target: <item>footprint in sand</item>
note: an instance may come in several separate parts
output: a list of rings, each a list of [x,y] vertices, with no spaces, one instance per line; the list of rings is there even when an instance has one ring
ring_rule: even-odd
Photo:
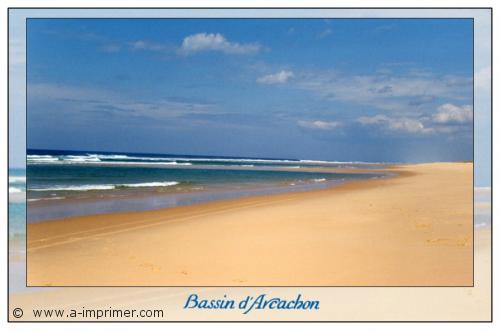
[[[232,281],[239,283],[244,283],[247,281],[245,280],[239,279],[235,279]]]
[[[471,245],[471,239],[467,238],[463,238],[458,240],[457,241],[457,245],[466,247]]]
[[[152,271],[156,272],[161,270],[161,267],[158,266],[151,263],[143,263],[139,264],[139,266],[150,269]]]
[[[439,238],[435,239],[427,239],[426,242],[429,243],[433,244],[436,243],[440,243],[448,241],[448,239],[444,239]]]
[[[471,245],[471,240],[468,238],[453,239],[441,238],[437,238],[433,239],[427,239],[426,242],[430,244],[442,245],[455,246],[467,247]]]

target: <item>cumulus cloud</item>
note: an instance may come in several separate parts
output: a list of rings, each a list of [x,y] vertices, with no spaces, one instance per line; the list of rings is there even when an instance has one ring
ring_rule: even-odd
[[[332,130],[341,127],[342,125],[340,122],[336,121],[322,121],[318,120],[314,121],[308,121],[300,120],[297,122],[299,126],[306,128],[314,129],[327,130]]]
[[[377,125],[392,131],[400,131],[408,133],[419,134],[424,134],[433,133],[434,129],[430,127],[426,127],[423,122],[424,121],[418,119],[405,117],[391,118],[385,115],[377,115],[370,117],[361,117],[357,119],[357,122],[363,125]]]
[[[464,123],[472,121],[473,117],[473,110],[471,105],[458,106],[448,103],[440,106],[437,113],[433,115],[434,122],[439,123]]]
[[[462,131],[466,132],[471,130],[472,126],[473,112],[472,106],[468,105],[458,106],[450,103],[446,103],[438,107],[434,113],[425,115],[421,114],[416,117],[400,116],[394,117],[390,117],[384,114],[378,114],[374,116],[366,116],[357,118],[356,122],[364,126],[377,126],[383,129],[391,131],[397,131],[416,134],[443,133],[448,134]]]
[[[251,43],[243,44],[228,41],[221,33],[198,33],[185,37],[179,51],[183,54],[191,54],[206,51],[217,51],[228,54],[254,54],[260,51],[262,47],[257,43]]]
[[[257,82],[263,84],[281,84],[285,83],[291,78],[294,76],[293,72],[283,70],[279,72],[278,73],[266,75],[261,77],[257,79]]]

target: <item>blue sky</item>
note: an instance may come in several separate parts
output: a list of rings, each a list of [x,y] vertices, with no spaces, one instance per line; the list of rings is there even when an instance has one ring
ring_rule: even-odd
[[[28,148],[222,155],[335,160],[388,161],[416,162],[472,159],[472,20],[457,19],[145,19],[30,19],[27,26],[28,104]]]

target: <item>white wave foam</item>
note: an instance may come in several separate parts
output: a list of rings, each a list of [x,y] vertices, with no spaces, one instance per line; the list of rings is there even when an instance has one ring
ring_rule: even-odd
[[[27,159],[28,163],[50,163],[59,161],[59,158],[57,157],[52,156],[48,155],[27,155]]]
[[[26,199],[26,193],[23,191],[18,190],[14,191],[11,190],[11,188],[9,188],[9,203],[24,203]]]
[[[203,166],[220,167],[237,167],[235,168],[242,167],[246,167],[250,168],[251,167],[255,167],[255,165],[251,164],[244,164],[228,165],[224,165],[213,164],[209,165],[203,165]]]
[[[144,163],[148,164],[153,163],[157,164],[174,165],[184,165],[184,163],[177,163],[176,160],[181,160],[181,159],[169,157],[142,157],[138,156],[116,155],[108,155],[97,154],[93,154],[89,155],[95,157],[103,161],[113,161],[109,163],[120,163],[112,160],[129,160],[121,163],[126,164],[135,164],[140,163],[140,164]],[[148,162],[140,162],[142,161],[150,161]],[[188,166],[192,164],[187,163]]]
[[[100,154],[77,155],[63,155],[58,157],[49,155],[28,155],[28,162],[33,163],[61,162],[64,163],[84,163],[88,162],[93,163],[101,162],[106,163],[119,163],[115,160],[125,160],[128,162],[122,162],[129,164],[142,164],[143,161],[147,164],[153,163],[165,165],[189,165],[186,163],[178,163],[179,161],[184,162],[201,162],[254,163],[265,163],[312,164],[372,164],[372,163],[357,161],[348,162],[334,161],[312,160],[300,160],[247,158],[226,158],[180,157],[173,156],[169,157],[132,156],[121,154]]]
[[[137,157],[130,157],[123,155],[114,155],[110,156],[96,155],[83,156],[69,155],[58,157],[33,155],[28,155],[28,164],[76,164],[87,165],[85,164],[96,165],[161,165],[184,166],[192,165],[193,164],[188,162],[180,163],[170,159],[158,158],[149,158],[145,157],[141,158]],[[171,160],[169,161],[159,161],[161,160]],[[131,160],[129,161],[122,161],[124,160]],[[144,161],[149,160],[151,161]]]
[[[181,158],[175,157],[170,159],[180,161],[187,161],[210,162],[240,162],[244,163],[248,162],[255,163],[297,163],[300,161],[294,160],[281,160],[259,159],[249,159],[229,158]]]
[[[56,186],[45,188],[32,188],[28,190],[32,191],[81,191],[102,190],[108,190],[115,189],[115,185],[111,184],[105,184],[101,185],[90,185],[68,186]]]
[[[93,154],[89,154],[89,156],[96,157],[102,160],[105,159],[129,159],[130,157],[126,155],[109,155]]]
[[[108,155],[102,154],[88,154],[88,157],[94,157],[98,158],[102,161],[111,160],[130,160],[159,162],[164,161],[176,162],[178,161],[193,162],[191,161],[204,162],[258,162],[275,163],[279,163],[283,162],[287,163],[291,162],[294,163],[301,162],[297,160],[281,160],[277,159],[275,160],[265,159],[225,158],[219,158],[177,157],[157,157],[135,156],[131,156],[120,154],[112,154]]]
[[[65,199],[65,197],[51,197],[47,198],[37,198],[29,199],[26,201],[31,202],[43,200],[56,200]]]
[[[312,160],[299,160],[300,163],[334,163],[338,164],[336,163],[342,163],[340,162],[328,161]]]
[[[13,187],[9,187],[9,203],[24,203],[25,199],[26,199],[26,195],[25,191],[19,188]]]
[[[105,184],[83,185],[61,186],[55,186],[44,188],[34,188],[28,189],[31,191],[81,191],[104,190],[111,190],[116,189],[122,187],[130,188],[147,187],[162,187],[173,186],[179,184],[179,182],[173,181],[169,181],[165,182],[150,182],[138,183],[116,184]]]
[[[378,162],[374,162],[354,161],[333,161],[313,160],[299,160],[299,162],[304,163],[310,163],[329,164],[383,164],[385,163]]]
[[[98,164],[107,165],[161,165],[182,166],[186,166],[193,165],[190,163],[178,163],[174,161],[172,162],[146,162],[126,161],[114,161],[110,162],[102,161]]]
[[[63,163],[64,161],[75,162],[99,162],[102,160],[97,157],[93,156],[74,156],[70,155],[68,156],[64,156],[63,159]]]
[[[144,183],[124,184],[118,186],[131,187],[160,187],[173,186],[179,184],[179,182],[174,181],[171,181],[167,182],[148,182]]]
[[[54,158],[54,156],[50,155],[27,155],[27,158],[30,159],[30,158],[35,159],[45,159]]]
[[[313,179],[314,182],[323,182],[327,180],[324,178],[319,178],[317,179]]]
[[[17,183],[26,182],[26,177],[24,176],[9,176],[9,183]]]

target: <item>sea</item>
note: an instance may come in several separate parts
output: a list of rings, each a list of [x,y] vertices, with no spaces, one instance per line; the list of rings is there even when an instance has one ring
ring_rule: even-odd
[[[8,206],[9,210],[9,237],[12,239],[24,239],[26,212],[26,169],[9,169],[9,202]]]
[[[27,218],[28,222],[33,222],[66,217],[123,211],[133,211],[165,208],[239,197],[326,188],[352,180],[379,178],[387,174],[372,170],[383,168],[384,164],[377,164],[358,162],[338,162],[313,160],[257,158],[241,157],[129,153],[59,150],[41,150],[29,149],[27,155],[26,181],[21,183],[26,185],[26,196],[28,205]],[[362,173],[327,173],[324,169],[363,169]],[[11,189],[21,189],[13,185]]]

